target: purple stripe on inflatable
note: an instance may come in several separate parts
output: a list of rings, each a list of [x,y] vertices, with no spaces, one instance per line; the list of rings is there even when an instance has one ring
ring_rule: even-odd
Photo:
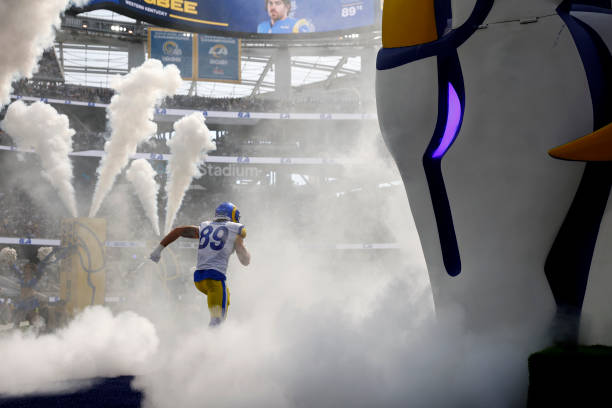
[[[433,153],[432,158],[441,158],[446,152],[457,135],[461,117],[461,104],[457,93],[450,82],[448,85],[448,111],[446,125],[444,133],[439,146]]]

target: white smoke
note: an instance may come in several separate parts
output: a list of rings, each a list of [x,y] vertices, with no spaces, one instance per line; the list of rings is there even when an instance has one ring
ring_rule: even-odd
[[[69,4],[70,0],[30,0],[26,1],[20,0],[1,0],[0,5],[0,38],[6,39],[10,45],[6,46],[0,54],[0,105],[4,105],[10,102],[11,82],[21,77],[31,77],[37,66],[37,62],[45,49],[52,46],[55,36],[55,29],[61,25],[60,13],[64,11]],[[71,2],[77,4],[84,4],[88,0],[81,0]]]
[[[1,250],[0,251],[0,263],[14,264],[17,260],[17,255],[16,250],[10,247],[6,247]]]
[[[37,259],[41,261],[45,260],[50,253],[52,252],[53,248],[51,247],[39,247],[37,251]],[[56,259],[54,254],[49,260],[48,258],[48,262],[55,262]]]
[[[21,394],[66,389],[67,381],[107,376],[111,377],[129,374],[143,370],[147,362],[157,350],[159,342],[155,328],[151,322],[133,312],[124,312],[114,316],[109,309],[99,306],[95,306],[86,309],[65,328],[54,333],[38,336],[32,333],[16,331],[0,337],[0,358],[3,368],[0,372],[0,394]]]
[[[168,142],[172,155],[168,163],[168,180],[166,188],[167,194],[167,200],[165,232],[169,232],[185,194],[193,179],[201,176],[197,165],[205,159],[206,152],[215,149],[215,145],[210,139],[209,131],[206,126],[204,116],[198,111],[182,118],[174,124],[175,136]]]
[[[103,200],[111,189],[117,176],[128,163],[130,155],[135,154],[138,145],[153,135],[157,131],[157,126],[153,121],[155,104],[159,99],[175,94],[182,82],[178,68],[174,64],[164,67],[159,60],[149,59],[140,66],[131,70],[128,74],[122,77],[115,77],[110,86],[116,91],[107,110],[110,125],[112,130],[110,139],[105,146],[106,155],[101,161],[98,171],[99,175],[90,211],[90,217],[95,216],[99,209]]]
[[[16,101],[9,106],[4,120],[0,125],[13,139],[20,149],[32,149],[38,154],[43,171],[43,177],[47,179],[56,190],[73,218],[77,216],[75,193],[72,183],[73,171],[69,155],[72,150],[72,138],[75,133],[69,126],[69,121],[67,116],[59,113],[50,105],[40,102],[36,102],[29,106],[20,101]]]
[[[150,221],[156,234],[160,236],[157,197],[159,186],[154,179],[156,173],[148,161],[144,159],[139,159],[132,162],[125,175],[132,185],[145,211],[146,215]]]

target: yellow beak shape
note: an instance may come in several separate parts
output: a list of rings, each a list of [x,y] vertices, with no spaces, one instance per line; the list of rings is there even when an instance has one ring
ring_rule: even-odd
[[[385,0],[383,10],[382,33],[382,38],[383,48],[388,48],[407,47],[434,41],[438,39],[435,16],[434,0]]]
[[[548,153],[553,157],[560,159],[578,161],[612,161],[612,123],[611,123],[592,133],[568,143],[552,149]]]

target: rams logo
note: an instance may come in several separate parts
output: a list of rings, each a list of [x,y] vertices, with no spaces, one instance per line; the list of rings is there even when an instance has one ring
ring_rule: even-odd
[[[222,44],[217,44],[212,47],[211,47],[209,51],[209,55],[211,55],[216,58],[220,58],[227,57],[229,53],[227,47]]]
[[[182,55],[182,51],[178,45],[173,41],[166,41],[163,45],[163,53],[166,55],[176,56],[180,56]]]
[[[303,33],[314,32],[315,28],[313,24],[309,20],[305,19],[299,19],[295,24],[292,29],[293,33]]]

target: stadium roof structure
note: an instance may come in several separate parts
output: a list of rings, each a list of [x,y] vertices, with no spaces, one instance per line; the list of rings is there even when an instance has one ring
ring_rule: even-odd
[[[185,81],[178,94],[193,94],[209,97],[240,97],[260,95],[275,91],[274,61],[272,51],[281,47],[291,46],[292,50],[299,49],[298,53],[291,52],[291,86],[295,88],[323,82],[327,87],[336,79],[349,76],[356,76],[361,72],[362,66],[363,49],[369,50],[370,54],[380,46],[380,33],[373,32],[368,34],[350,34],[326,40],[294,41],[287,45],[287,40],[268,40],[246,39],[242,41],[241,70],[241,83],[206,82],[200,81]],[[65,83],[101,87],[109,87],[112,75],[127,73],[130,65],[128,47],[130,42],[142,44],[146,39],[146,30],[150,26],[107,10],[98,10],[73,16],[67,15],[63,18],[62,28],[58,33],[55,45],[55,52],[63,72]]]

